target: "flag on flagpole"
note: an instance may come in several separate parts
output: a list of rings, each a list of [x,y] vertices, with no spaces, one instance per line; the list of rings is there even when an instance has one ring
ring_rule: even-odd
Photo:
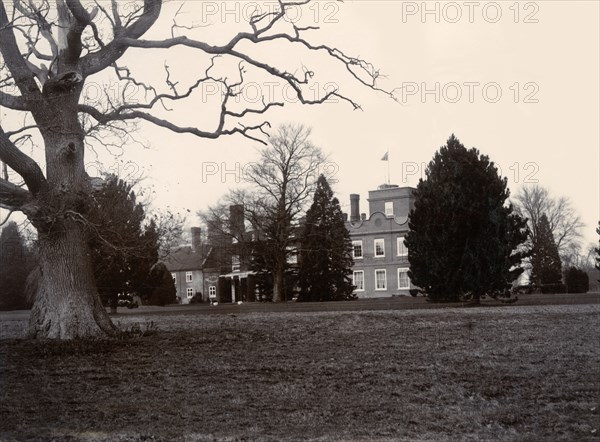
[[[388,152],[386,152],[384,156],[381,159],[381,161],[388,161]]]

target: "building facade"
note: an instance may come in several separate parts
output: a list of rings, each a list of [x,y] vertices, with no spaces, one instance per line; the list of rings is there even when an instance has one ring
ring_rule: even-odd
[[[208,225],[207,239],[202,243],[201,229],[197,227],[191,227],[192,244],[173,251],[165,262],[166,267],[170,271],[173,278],[177,293],[178,302],[182,304],[188,304],[195,295],[199,295],[203,302],[215,301],[225,303],[230,303],[252,301],[256,300],[256,285],[254,272],[250,271],[249,267],[250,251],[249,247],[252,232],[245,232],[243,206],[234,205],[230,207],[230,222],[226,227],[216,222]]]
[[[352,277],[356,295],[360,298],[373,298],[411,295],[416,293],[417,287],[412,284],[408,275],[408,251],[404,244],[404,237],[409,230],[407,217],[414,206],[413,188],[386,184],[368,193],[368,215],[360,212],[360,195],[350,194],[351,212],[346,218],[346,225],[352,241],[354,263]],[[242,206],[230,206],[230,232],[226,235],[219,233],[222,229],[209,226],[206,244],[201,243],[200,228],[192,228],[192,245],[175,251],[165,264],[172,274],[180,303],[189,303],[194,295],[201,293],[203,302],[207,302],[214,295],[214,299],[222,303],[251,302],[261,300],[261,295],[257,274],[250,270],[251,250],[260,232],[247,232],[244,227],[244,212]],[[292,267],[297,266],[296,254],[291,253],[289,263]]]
[[[220,268],[214,263],[213,254],[213,248],[208,244],[202,244],[201,237],[201,229],[196,227],[191,228],[192,238],[192,245],[181,247],[173,251],[165,262],[166,267],[171,273],[176,288],[178,303],[187,305],[196,294],[201,294],[203,301],[208,301],[210,293],[216,293],[220,271]]]
[[[408,215],[414,206],[413,187],[401,187],[391,184],[385,184],[373,191],[369,191],[368,203],[369,207],[368,215],[360,212],[360,195],[350,194],[351,212],[346,224],[352,241],[354,264],[352,277],[356,295],[360,298],[375,298],[414,294],[417,288],[412,284],[408,275],[408,252],[404,244],[404,237],[408,230]]]

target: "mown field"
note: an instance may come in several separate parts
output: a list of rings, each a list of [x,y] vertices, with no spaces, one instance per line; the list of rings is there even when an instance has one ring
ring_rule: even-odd
[[[364,440],[453,441],[503,440],[512,441],[577,441],[598,440],[600,429],[600,305],[520,306],[412,310],[328,312],[266,312],[242,314],[210,314],[129,315],[114,319],[124,328],[134,331],[129,338],[114,342],[42,343],[19,339],[0,339],[0,440],[103,440],[110,441],[185,440]],[[151,332],[141,337],[135,330]]]

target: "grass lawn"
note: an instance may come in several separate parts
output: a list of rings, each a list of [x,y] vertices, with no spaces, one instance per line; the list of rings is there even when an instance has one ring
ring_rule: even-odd
[[[115,318],[123,328],[155,326],[155,333],[114,342],[43,343],[16,339],[0,339],[0,440],[111,440],[122,441],[163,440],[363,440],[452,441],[504,440],[527,441],[575,441],[598,440],[600,433],[600,305],[534,306],[350,312],[286,312],[210,315],[174,314]]]

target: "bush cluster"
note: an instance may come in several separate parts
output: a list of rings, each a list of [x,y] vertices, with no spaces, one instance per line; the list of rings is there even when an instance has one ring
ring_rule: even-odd
[[[583,270],[575,267],[571,267],[566,270],[565,275],[565,283],[569,294],[570,293],[587,293],[589,289],[589,278],[588,274]]]
[[[561,283],[554,283],[550,284],[542,284],[541,287],[541,292],[544,294],[562,294],[567,293],[567,287],[565,284]]]

